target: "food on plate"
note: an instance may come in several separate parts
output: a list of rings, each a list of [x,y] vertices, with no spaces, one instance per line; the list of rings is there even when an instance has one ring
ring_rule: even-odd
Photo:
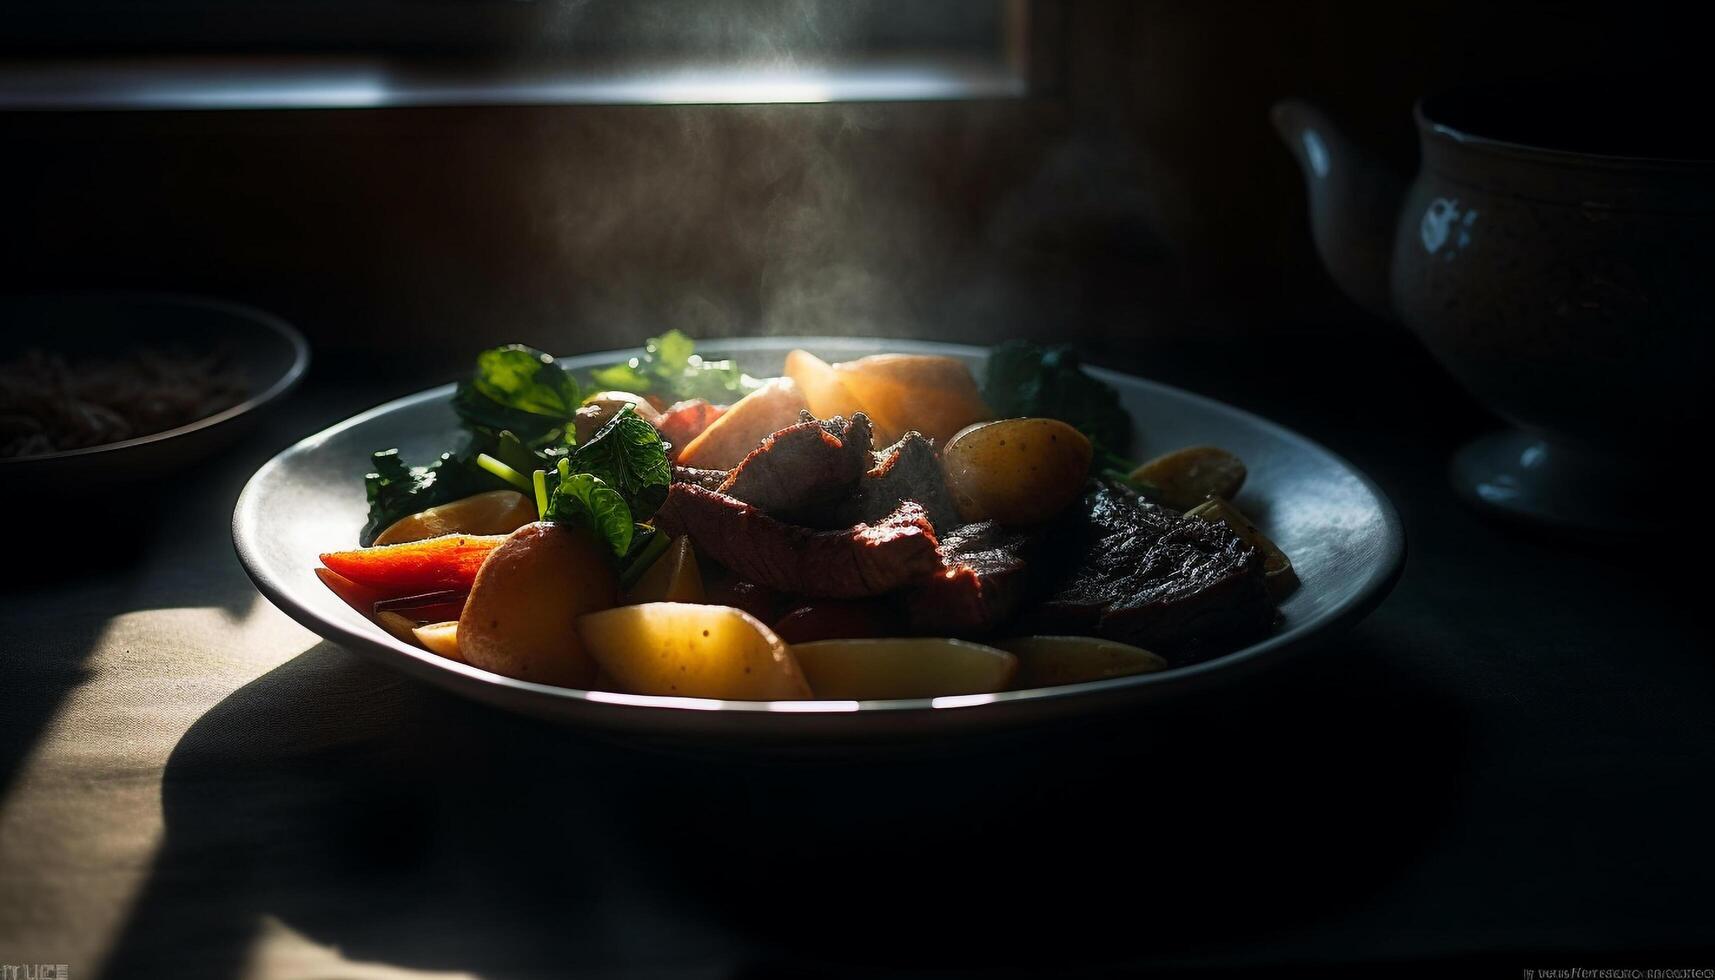
[[[630,392],[605,391],[587,397],[580,408],[574,414],[574,430],[577,441],[582,442],[588,440],[619,412],[628,406],[643,419],[658,427],[663,415],[644,397]]]
[[[778,378],[749,393],[732,405],[677,454],[676,462],[681,465],[702,468],[726,469],[734,466],[753,450],[767,436],[798,421],[800,412],[808,408],[801,392],[790,378]]]
[[[532,522],[507,537],[483,565],[456,626],[459,658],[474,666],[539,683],[583,688],[593,679],[594,667],[577,633],[576,622],[584,614],[614,607],[619,589],[603,542],[587,529],[562,522]]]
[[[1192,650],[1232,638],[1259,635],[1271,625],[1276,614],[1265,587],[1263,562],[1258,552],[1223,525],[1185,517],[1145,499],[1123,485],[1103,484],[1092,490],[1071,510],[1064,531],[1051,542],[1071,569],[1024,618],[1033,633],[1102,636],[1154,650]]]
[[[1139,465],[1125,458],[1133,428],[1114,391],[1064,350],[1008,343],[992,352],[984,389],[960,359],[886,353],[832,365],[803,350],[791,352],[785,377],[753,378],[729,360],[703,360],[689,339],[670,331],[625,362],[576,377],[546,353],[515,345],[485,351],[452,399],[464,442],[415,467],[390,448],[375,453],[365,483],[370,510],[356,549],[327,552],[317,573],[334,592],[397,639],[492,672],[548,684],[640,694],[744,700],[931,698],[1098,680],[1195,663],[1267,633],[1294,578],[1288,557],[1227,500],[1245,480],[1244,462],[1217,447],[1191,447]]]
[[[838,639],[792,645],[791,651],[818,699],[857,700],[905,699],[991,693],[1007,689],[1019,665],[1015,655],[989,646],[957,639],[932,637]]]
[[[505,540],[506,535],[447,534],[423,540],[322,554],[319,559],[326,568],[360,585],[366,586],[389,598],[449,590],[469,590],[487,556]]]
[[[421,625],[413,628],[412,635],[421,646],[433,653],[454,660],[463,660],[458,648],[457,630],[458,624],[456,620]]]
[[[1270,595],[1276,602],[1282,599],[1296,588],[1299,582],[1290,560],[1280,548],[1257,528],[1247,517],[1228,501],[1216,496],[1187,511],[1185,516],[1221,523],[1258,551],[1262,555],[1264,571]]]
[[[1231,498],[1237,494],[1247,475],[1243,462],[1230,452],[1211,446],[1195,446],[1174,451],[1147,461],[1132,471],[1130,479],[1155,489],[1154,496],[1161,503],[1182,511],[1195,507],[1212,497]]]
[[[834,365],[835,376],[888,439],[914,429],[940,445],[968,424],[994,417],[983,400],[973,376],[963,362],[948,356],[913,354],[878,354]]]
[[[514,490],[492,490],[433,507],[402,517],[374,538],[375,545],[397,544],[450,534],[505,535],[538,518],[534,504],[522,494]]]
[[[942,451],[947,485],[964,521],[994,520],[1007,525],[1033,525],[1049,521],[1080,496],[1089,477],[1093,451],[1089,439],[1068,423],[1048,418],[1021,418],[976,423],[959,431]]]
[[[829,364],[808,351],[800,349],[789,352],[785,362],[785,375],[793,380],[803,395],[809,411],[818,418],[849,417],[865,411],[865,407],[843,383],[838,372]]]
[[[1014,654],[1020,662],[1014,684],[1021,689],[1073,684],[1162,670],[1168,663],[1160,656],[1148,650],[1111,640],[1085,636],[1026,636],[993,642],[994,646]]]
[[[688,536],[681,535],[673,539],[664,552],[650,564],[626,594],[627,603],[665,602],[702,603],[706,597],[694,549]]]
[[[749,614],[733,607],[669,602],[654,602],[616,608],[580,617],[576,628],[592,657],[623,691],[632,693],[745,700],[807,699],[812,694],[789,648],[773,631]]]
[[[145,348],[114,358],[75,359],[34,348],[0,364],[0,457],[23,457],[95,447],[167,431],[201,420],[240,403],[248,393],[246,378],[232,362],[230,351],[216,350],[198,353]]]

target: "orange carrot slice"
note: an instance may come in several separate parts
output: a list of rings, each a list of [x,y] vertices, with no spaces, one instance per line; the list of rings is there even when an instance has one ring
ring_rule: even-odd
[[[354,583],[379,593],[378,598],[391,598],[447,590],[469,590],[483,561],[508,536],[449,534],[413,542],[321,554],[323,566]]]

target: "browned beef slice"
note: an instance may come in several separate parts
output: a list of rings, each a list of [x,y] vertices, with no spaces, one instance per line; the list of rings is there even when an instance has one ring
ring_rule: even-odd
[[[855,413],[850,420],[838,416],[818,421],[807,412],[801,412],[800,422],[769,435],[735,467],[717,490],[777,516],[798,514],[825,508],[845,497],[870,466],[871,422],[863,413]]]
[[[685,483],[675,483],[656,518],[657,526],[671,534],[689,534],[698,551],[745,579],[784,592],[805,596],[851,598],[883,594],[907,586],[941,567],[935,535],[920,506],[908,502],[880,521],[832,531],[818,531],[782,522],[733,497]]]
[[[1029,587],[1029,560],[1040,533],[1005,528],[989,520],[963,526],[943,536],[939,550],[944,566],[905,594],[912,628],[921,633],[960,636],[977,636],[991,633],[1008,622],[1026,598]]]
[[[1275,612],[1265,592],[1262,557],[1222,525],[1184,517],[1106,484],[1086,495],[1075,518],[1055,529],[1061,554],[1073,556],[1070,566],[1050,588],[1048,598],[1027,616],[1028,627],[1037,632],[1099,635],[1149,648],[1182,662],[1210,653],[1209,643],[1259,634],[1272,624]]]
[[[672,470],[672,483],[689,483],[715,491],[728,478],[730,470],[706,469],[673,465]]]
[[[951,532],[960,522],[932,442],[915,431],[910,431],[893,445],[873,454],[874,464],[846,499],[833,511],[831,518],[834,524],[848,524],[879,519],[889,513],[903,501],[913,500],[922,505],[929,520],[939,533]]]

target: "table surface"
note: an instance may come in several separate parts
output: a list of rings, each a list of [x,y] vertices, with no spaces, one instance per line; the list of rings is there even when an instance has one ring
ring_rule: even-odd
[[[228,520],[242,482],[280,447],[368,405],[423,386],[424,374],[351,360],[316,365],[306,386],[225,456],[153,493],[127,488],[51,513],[22,513],[0,600],[0,963],[67,963],[71,974],[390,976],[399,974],[773,976],[809,969],[862,977],[886,968],[1032,974],[1157,967],[1228,973],[1315,964],[1324,972],[1483,967],[1715,966],[1715,851],[1709,835],[1715,755],[1715,669],[1699,614],[1702,577],[1677,576],[1665,552],[1554,541],[1491,521],[1456,502],[1444,478],[1449,451],[1494,424],[1398,335],[1299,339],[1239,348],[1149,347],[1103,361],[1231,401],[1314,436],[1373,475],[1398,505],[1411,539],[1407,569],[1392,597],[1344,637],[1237,690],[1216,691],[1177,708],[887,756],[791,761],[666,752],[504,715],[407,680],[315,637],[258,597],[232,555]],[[1640,474],[1639,505],[1684,508],[1693,535],[1697,503]]]

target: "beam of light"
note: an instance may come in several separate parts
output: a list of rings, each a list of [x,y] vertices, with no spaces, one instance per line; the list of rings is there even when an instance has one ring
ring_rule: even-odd
[[[638,105],[817,103],[845,101],[881,102],[1023,97],[1028,92],[1023,76],[1002,62],[933,54],[862,62],[763,68],[729,65],[513,66],[434,69],[373,59],[274,58],[270,59],[178,58],[0,64],[0,109],[195,109],[344,108],[427,105],[629,104]]]

